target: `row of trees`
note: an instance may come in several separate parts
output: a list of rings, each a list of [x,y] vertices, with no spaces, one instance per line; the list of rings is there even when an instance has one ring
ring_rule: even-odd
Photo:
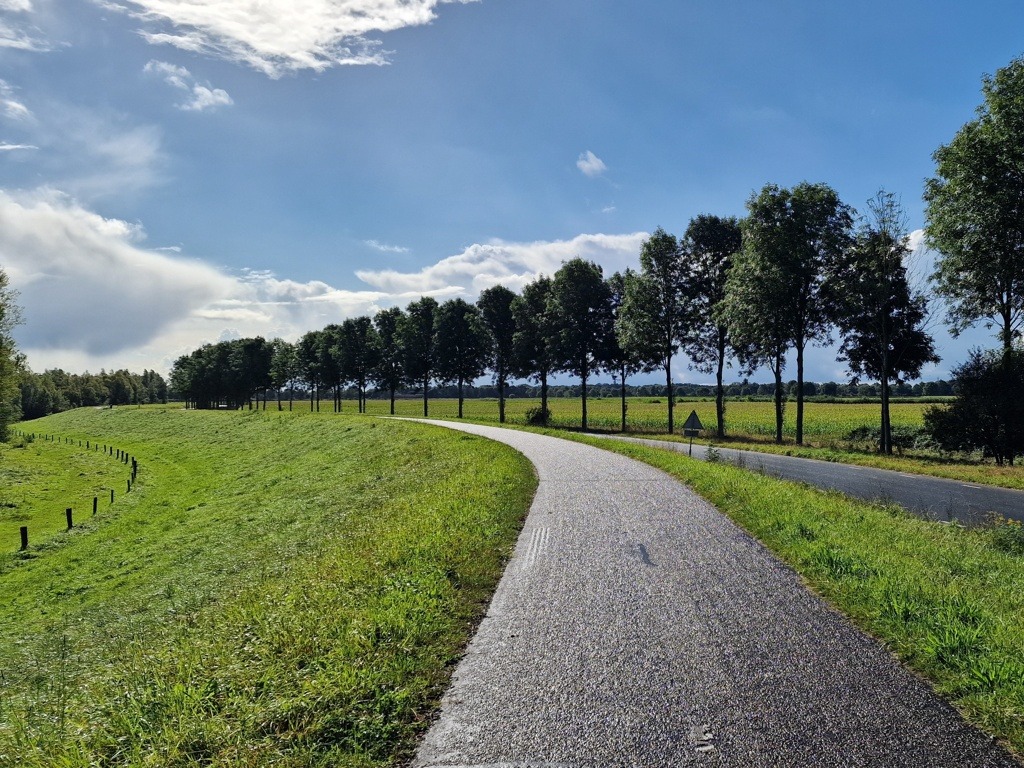
[[[458,298],[440,304],[431,297],[310,332],[293,344],[280,340],[244,339],[205,346],[175,362],[170,384],[195,407],[238,406],[270,387],[279,391],[299,381],[308,388],[317,408],[321,392],[330,391],[337,410],[344,387],[356,388],[361,410],[369,385],[388,391],[393,403],[396,392],[413,383],[423,392],[423,415],[429,415],[428,391],[432,382],[456,386],[461,417],[464,388],[490,370],[496,385],[502,422],[507,383],[512,377],[530,379],[540,384],[541,420],[546,416],[549,378],[560,371],[580,378],[583,429],[587,428],[588,382],[601,371],[612,374],[621,388],[623,430],[626,422],[626,380],[639,372],[664,370],[669,432],[674,430],[673,358],[682,350],[696,370],[716,375],[717,433],[725,436],[724,369],[732,358],[747,372],[767,364],[776,376],[777,440],[782,440],[783,372],[788,351],[796,349],[797,440],[802,442],[804,351],[808,343],[828,341],[828,331],[838,326],[843,338],[841,353],[854,373],[882,383],[883,431],[887,430],[889,384],[918,374],[923,364],[935,358],[930,339],[922,329],[925,313],[924,298],[910,290],[903,262],[908,242],[897,204],[890,195],[880,195],[871,205],[872,218],[855,230],[853,211],[826,185],[804,183],[790,190],[770,185],[749,200],[746,221],[705,215],[694,218],[680,240],[659,228],[642,246],[639,271],[628,270],[605,278],[599,265],[578,258],[566,262],[552,277],[540,276],[517,294],[500,285],[484,291],[475,305]]]
[[[32,419],[74,408],[107,405],[166,403],[168,398],[168,387],[162,376],[156,371],[144,370],[141,375],[124,369],[110,372],[70,374],[60,369],[51,369],[39,374],[24,370],[19,379],[20,407],[23,419]]]

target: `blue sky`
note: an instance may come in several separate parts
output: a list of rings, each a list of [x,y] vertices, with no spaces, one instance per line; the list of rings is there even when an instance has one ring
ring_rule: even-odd
[[[642,238],[658,226],[680,235],[696,214],[743,215],[746,198],[767,183],[827,182],[858,209],[881,187],[902,197],[911,231],[923,226],[922,183],[935,169],[930,154],[975,115],[982,77],[1023,53],[1024,6],[1016,2],[829,2],[526,0],[0,0],[0,262],[21,294],[26,320],[16,336],[33,369],[168,368],[176,357],[207,341],[257,334],[290,338],[343,318],[431,295],[474,299],[480,290],[501,281],[514,289],[577,255],[597,261],[609,272],[636,264]],[[983,328],[953,341],[938,322],[933,328],[944,360],[925,377],[944,377],[972,345],[996,345]],[[843,366],[829,348],[810,354],[807,378],[843,380]],[[681,359],[676,367],[681,379],[701,380]]]

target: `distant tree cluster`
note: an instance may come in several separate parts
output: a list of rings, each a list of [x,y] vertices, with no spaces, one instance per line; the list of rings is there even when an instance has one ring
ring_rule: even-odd
[[[23,366],[23,362],[19,354],[12,335],[13,329],[20,321],[20,309],[16,302],[16,292],[10,287],[8,278],[4,270],[0,267],[0,441],[5,441],[8,436],[9,425],[18,420],[20,413],[18,382]]]
[[[142,374],[121,370],[96,374],[71,374],[59,369],[51,369],[38,374],[26,370],[21,374],[19,384],[21,413],[24,419],[32,419],[79,407],[166,403],[168,398],[168,387],[162,376],[155,371],[144,370]]]

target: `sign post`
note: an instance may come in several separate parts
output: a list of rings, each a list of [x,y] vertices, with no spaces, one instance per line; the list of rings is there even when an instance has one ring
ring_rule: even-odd
[[[685,436],[690,438],[689,451],[689,456],[692,457],[692,453],[693,437],[697,436],[704,428],[695,410],[692,410],[689,416],[683,426],[683,432]]]

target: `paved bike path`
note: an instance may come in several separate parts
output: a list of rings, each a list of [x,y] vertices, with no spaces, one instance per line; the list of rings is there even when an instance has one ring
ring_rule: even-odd
[[[507,443],[531,459],[541,481],[518,544],[486,615],[457,669],[438,719],[423,740],[413,765],[419,768],[477,768],[733,766],[1020,766],[988,738],[970,726],[879,645],[802,586],[798,577],[714,508],[666,474],[644,464],[600,449],[536,434],[475,425],[445,423],[450,427]]]

